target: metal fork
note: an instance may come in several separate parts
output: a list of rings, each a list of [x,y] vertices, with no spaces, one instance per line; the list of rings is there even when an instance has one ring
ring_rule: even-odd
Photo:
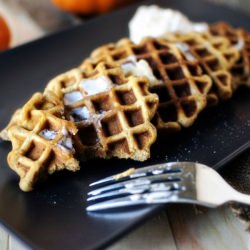
[[[131,206],[150,204],[171,203],[190,203],[197,204],[209,207],[216,207],[228,202],[234,201],[250,205],[250,195],[242,194],[234,189],[213,169],[205,165],[192,162],[171,162],[169,163],[159,164],[137,169],[132,168],[122,173],[105,178],[91,184],[90,186],[102,186],[88,193],[88,202],[93,203],[86,207],[87,211],[96,211],[100,210]]]

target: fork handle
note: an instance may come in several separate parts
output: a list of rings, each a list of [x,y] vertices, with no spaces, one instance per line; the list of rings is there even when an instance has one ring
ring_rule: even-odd
[[[250,205],[250,195],[248,195],[241,193],[228,184],[219,174],[210,168],[205,166],[202,166],[202,168],[197,168],[196,178],[197,178],[196,188],[197,192],[198,199],[196,200],[203,202],[213,205],[217,206],[233,201],[242,203]]]
[[[231,201],[242,203],[248,205],[250,205],[250,196],[246,194],[241,193],[235,190],[235,192],[233,196]]]

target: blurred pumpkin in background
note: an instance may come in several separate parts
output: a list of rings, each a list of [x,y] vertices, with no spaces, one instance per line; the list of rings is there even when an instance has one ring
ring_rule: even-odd
[[[52,0],[53,3],[60,8],[66,11],[67,11],[80,14],[98,14],[107,12],[111,10],[112,9],[125,4],[134,1],[132,0]]]
[[[0,16],[0,51],[7,49],[10,45],[11,36],[9,28],[6,22],[2,16]]]

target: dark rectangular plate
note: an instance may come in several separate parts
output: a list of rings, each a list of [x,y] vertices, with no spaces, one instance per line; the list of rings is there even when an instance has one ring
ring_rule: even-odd
[[[7,167],[6,157],[11,147],[7,142],[0,142],[0,220],[5,226],[32,247],[46,249],[92,249],[104,247],[114,241],[161,209],[164,206],[152,206],[109,213],[87,214],[85,210],[86,204],[86,194],[89,190],[88,186],[90,182],[133,166],[144,166],[148,164],[176,160],[185,160],[196,161],[218,167],[226,164],[221,159],[228,157],[226,161],[234,157],[246,148],[250,132],[250,90],[242,89],[236,92],[232,100],[221,104],[213,109],[208,109],[202,113],[195,125],[173,136],[164,136],[153,146],[151,159],[143,163],[121,160],[99,160],[82,163],[82,169],[77,173],[62,172],[54,175],[42,186],[30,193],[23,193],[18,189],[18,176]],[[0,129],[5,126],[13,111],[21,105],[36,91],[42,91],[47,81],[54,76],[79,64],[93,49],[99,45],[116,40],[127,35],[127,25],[136,10],[136,5],[92,21],[88,23],[8,51],[0,55],[0,88],[2,95],[0,101]],[[181,1],[170,0],[166,1],[154,1],[161,6],[175,8],[187,14],[192,20],[213,22],[222,19],[243,27],[250,28],[250,18],[241,13],[195,0]]]

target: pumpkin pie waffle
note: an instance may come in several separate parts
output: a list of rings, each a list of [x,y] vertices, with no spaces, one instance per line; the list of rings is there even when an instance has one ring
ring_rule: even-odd
[[[8,130],[11,126],[16,125],[20,125],[24,126],[28,128],[30,127],[34,127],[34,122],[37,122],[30,119],[31,111],[34,110],[38,110],[45,111],[58,117],[62,117],[64,113],[64,110],[63,103],[59,101],[59,99],[52,93],[54,92],[49,92],[45,95],[47,96],[40,94],[42,93],[35,93],[22,108],[16,110],[14,114],[12,116],[9,123],[0,133],[0,139],[5,140],[10,140],[8,134]]]
[[[14,116],[15,119],[9,125],[7,131],[8,138],[12,144],[12,150],[8,155],[7,160],[9,165],[20,177],[19,187],[24,191],[31,191],[36,183],[40,181],[44,177],[57,171],[64,169],[75,171],[79,169],[79,163],[74,157],[75,151],[72,144],[72,135],[76,134],[77,130],[75,126],[72,122],[62,119],[61,106],[54,105],[55,103],[48,102],[47,97],[46,97],[40,93],[36,93],[32,97]]]
[[[17,109],[12,116],[7,126],[1,131],[0,132],[0,139],[7,141],[11,140],[10,139],[8,133],[9,128],[14,125],[15,125],[20,121],[20,117],[21,109]]]
[[[181,54],[179,50],[176,46],[161,39],[145,38],[140,44],[136,44],[126,38],[119,41],[115,44],[111,44],[105,45],[93,51],[89,58],[84,61],[81,66],[85,70],[90,72],[98,62],[116,62],[120,64],[125,73],[131,73],[135,75],[144,75],[149,79],[150,83],[149,92],[156,93],[159,97],[159,103],[157,111],[153,121],[158,130],[170,132],[180,130],[182,126],[187,127],[191,125],[197,117],[199,113],[206,105],[206,96],[211,86],[211,80],[207,75],[203,75],[201,69],[196,62],[189,60]]]
[[[237,48],[240,54],[239,58],[236,63],[232,66],[231,71],[232,74],[234,79],[233,84],[234,89],[236,89],[241,85],[245,85],[249,87],[250,87],[250,36],[249,32],[241,28],[235,28],[233,27],[229,24],[225,22],[220,22],[210,25],[210,33],[215,36],[222,36],[227,38],[230,42],[232,47]]]
[[[208,34],[204,34],[192,32],[189,33],[181,34],[176,33],[166,34],[163,38],[169,41],[175,42],[178,47],[184,52],[182,53],[187,53],[194,57],[202,68],[204,74],[208,74],[212,80],[212,87],[208,95],[208,104],[213,105],[217,103],[220,99],[223,100],[229,99],[233,93],[233,79],[230,70],[238,59],[240,54],[236,48],[231,47],[230,42],[226,38],[220,37],[214,37]]]
[[[77,125],[78,132],[74,137],[74,142],[76,150],[80,158],[84,160],[90,158],[108,158],[112,157],[127,158],[142,161],[150,158],[150,146],[156,139],[156,129],[150,122],[155,113],[158,103],[158,97],[148,91],[148,82],[147,78],[131,76],[125,76],[122,71],[121,67],[115,64],[105,63],[97,64],[89,73],[77,68],[58,76],[49,82],[45,92],[52,91],[64,102],[65,108],[65,112],[67,119],[72,121]]]

